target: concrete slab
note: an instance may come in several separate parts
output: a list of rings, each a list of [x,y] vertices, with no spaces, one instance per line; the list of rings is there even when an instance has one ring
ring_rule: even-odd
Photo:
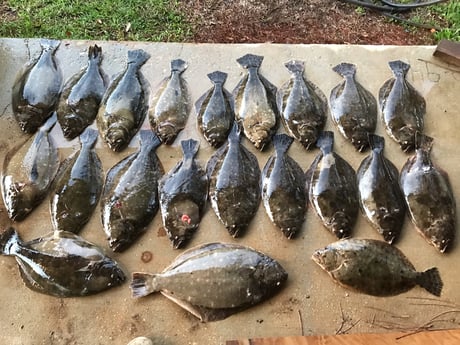
[[[379,298],[353,293],[335,284],[310,259],[312,251],[334,240],[310,208],[299,239],[289,241],[270,223],[262,204],[247,233],[243,238],[235,240],[230,237],[209,207],[191,246],[210,241],[227,241],[252,246],[278,259],[290,274],[288,285],[281,293],[265,303],[219,322],[202,323],[159,294],[137,300],[131,299],[128,284],[101,294],[84,298],[60,299],[34,293],[23,285],[13,258],[0,256],[0,302],[1,306],[0,343],[24,345],[55,344],[126,344],[134,337],[143,335],[152,338],[155,344],[222,344],[228,339],[271,336],[333,334],[337,332],[383,332],[415,328],[430,324],[435,328],[458,328],[460,321],[460,277],[457,270],[460,251],[458,244],[446,255],[439,254],[421,238],[407,219],[399,246],[419,270],[438,266],[445,284],[441,299],[433,299],[419,287],[397,297]],[[331,68],[341,62],[352,62],[358,66],[357,79],[377,97],[381,84],[392,75],[387,62],[400,58],[412,65],[407,78],[427,100],[426,133],[435,138],[433,157],[450,175],[456,198],[460,201],[460,157],[458,153],[460,121],[459,113],[460,73],[440,66],[432,56],[435,47],[425,46],[421,47],[253,44],[249,45],[63,41],[56,55],[65,80],[86,65],[86,48],[95,42],[102,47],[104,55],[102,66],[107,75],[112,76],[123,69],[128,49],[141,48],[153,55],[142,69],[154,92],[161,79],[169,74],[169,60],[180,57],[190,64],[183,77],[188,81],[193,102],[211,86],[206,74],[217,69],[228,73],[226,88],[232,90],[243,73],[235,59],[249,52],[265,56],[260,72],[278,87],[290,77],[283,63],[294,58],[306,61],[306,76],[329,97],[330,90],[342,80]],[[23,64],[40,52],[38,40],[0,39],[0,161],[8,149],[24,137],[11,116],[11,88],[16,74]],[[174,250],[161,231],[161,218],[158,213],[145,236],[124,254],[111,254],[123,264],[127,272],[140,271],[159,272],[181,252]],[[186,128],[172,147],[160,147],[158,154],[167,172],[181,157],[179,143],[181,139],[193,138],[201,141],[199,159],[203,165],[214,151],[196,130],[195,115],[192,111]],[[52,229],[47,200],[24,222],[15,224],[24,239],[29,240],[38,237]],[[326,128],[336,132],[336,150],[356,168],[366,155],[358,153],[341,137],[329,118]],[[95,212],[92,219],[82,232],[82,236],[108,249],[101,226],[99,212]],[[383,124],[379,120],[377,133],[386,137],[386,154],[400,169],[408,157],[384,132]],[[137,137],[125,152],[114,154],[102,142],[96,147],[106,170],[137,147]],[[289,152],[305,170],[310,164],[318,151],[307,152],[295,142]],[[63,158],[79,146],[77,141],[65,142],[57,125],[52,134],[59,144]],[[379,238],[361,215],[354,232],[356,237]],[[273,149],[258,153],[246,139],[244,144],[256,154],[262,169]],[[153,260],[147,264],[140,261],[143,251],[153,252]],[[0,224],[3,228],[9,224],[1,204]]]

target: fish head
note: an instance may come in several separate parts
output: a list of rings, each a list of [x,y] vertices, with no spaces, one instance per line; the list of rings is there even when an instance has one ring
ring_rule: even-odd
[[[113,123],[108,129],[106,134],[105,139],[108,145],[112,150],[117,152],[122,150],[129,144],[131,137],[131,131],[125,126],[121,123]]]
[[[180,248],[190,239],[200,222],[200,214],[199,205],[188,199],[183,200],[177,200],[172,203],[165,222],[169,233],[169,237],[176,249]]]
[[[353,145],[358,152],[364,152],[369,147],[368,132],[366,131],[356,131],[352,136],[351,141]]]
[[[70,140],[80,135],[85,126],[85,125],[80,117],[72,113],[71,114],[67,114],[63,117],[61,119],[60,124],[65,138]]]
[[[262,291],[269,296],[278,291],[280,287],[284,284],[288,277],[288,274],[282,266],[276,261],[268,257],[264,256],[255,269],[254,275],[257,280],[262,288]]]
[[[178,131],[176,127],[173,123],[169,122],[165,122],[158,125],[156,131],[162,142],[168,145],[172,143],[175,139],[177,135]]]
[[[351,232],[352,225],[350,219],[345,213],[345,212],[340,211],[335,213],[332,220],[332,224],[331,228],[332,232],[336,235],[337,238],[341,239],[349,237]]]
[[[110,227],[110,232],[109,245],[114,252],[121,252],[128,248],[134,241],[139,235],[146,230],[143,228],[139,229],[139,227],[135,224],[136,222],[130,219],[125,218],[113,221]]]
[[[24,219],[33,209],[36,205],[38,201],[36,196],[40,195],[35,184],[31,183],[14,183],[5,188],[4,202],[8,213],[9,218],[15,221],[20,221]]]
[[[339,254],[335,249],[328,246],[322,249],[319,249],[314,252],[312,256],[312,260],[318,264],[321,268],[328,272],[334,271],[336,269],[340,266],[341,262]]]
[[[452,244],[456,231],[455,224],[448,220],[440,219],[435,221],[434,221],[432,225],[426,233],[430,235],[429,237],[429,241],[439,252],[443,253],[449,250]]]
[[[317,139],[319,134],[318,127],[316,126],[317,127],[310,125],[303,124],[298,127],[298,136],[300,137],[300,141],[305,148],[308,149],[315,143]]]
[[[103,260],[101,261],[95,262],[89,265],[85,268],[87,277],[86,281],[85,290],[89,292],[100,291],[108,287],[113,287],[121,285],[125,281],[126,277],[123,271],[114,261],[110,260]]]

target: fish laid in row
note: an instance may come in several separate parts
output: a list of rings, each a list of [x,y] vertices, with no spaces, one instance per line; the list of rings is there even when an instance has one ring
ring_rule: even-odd
[[[220,320],[263,301],[274,295],[282,288],[288,277],[287,273],[277,261],[266,255],[250,248],[235,244],[217,243],[209,243],[187,250],[176,258],[163,272],[158,274],[134,273],[130,287],[133,297],[141,297],[158,291],[171,300],[204,322]]]
[[[113,151],[121,151],[127,147],[133,137],[141,126],[148,111],[148,106],[147,83],[144,79],[140,71],[141,66],[151,57],[148,53],[140,49],[128,51],[128,56],[127,65],[124,71],[119,74],[109,85],[102,99],[96,118],[97,126],[103,139]]]
[[[289,239],[293,238],[301,228],[305,218],[307,199],[305,184],[306,180],[305,175],[301,167],[291,157],[286,154],[292,142],[293,138],[285,134],[274,135],[273,142],[275,149],[275,154],[269,158],[262,172],[261,186],[263,203],[266,211],[270,219],[282,232]]]
[[[161,164],[156,154],[156,150],[161,143],[158,137],[150,130],[140,130],[140,142],[138,151],[129,155],[114,166],[108,171],[101,199],[101,218],[104,230],[108,238],[109,246],[116,252],[121,252],[127,248],[146,231],[148,225],[154,217],[159,208],[158,187],[158,181],[164,172]]]
[[[356,291],[374,296],[393,296],[406,292],[418,285],[422,287],[435,296],[440,296],[443,285],[438,269],[432,268],[422,272],[418,272],[404,254],[397,248],[383,241],[368,239],[345,239],[331,244],[324,248],[315,251],[312,258],[315,262],[331,276],[334,281],[345,287]]]
[[[21,221],[34,209],[43,201],[58,171],[60,163],[58,150],[53,140],[49,134],[58,119],[54,113],[40,128],[37,133],[18,146],[13,148],[6,154],[1,175],[1,187],[3,199],[9,218],[15,221]]]
[[[208,179],[205,170],[200,167],[195,158],[199,148],[199,142],[192,139],[181,142],[183,154],[183,159],[167,174],[160,180],[159,185],[160,205],[163,225],[174,248],[180,248],[186,245],[198,227],[204,212],[207,197],[208,185]]]
[[[185,127],[188,117],[190,109],[190,104],[187,83],[182,77],[182,73],[187,69],[187,63],[181,59],[171,60],[171,71],[170,76],[164,79],[161,83],[160,87],[153,98],[151,107],[149,113],[149,121],[152,128],[163,143],[168,144],[172,144],[180,131]]]
[[[277,92],[277,105],[283,125],[289,135],[296,139],[307,149],[311,148],[316,142],[326,123],[328,107],[326,98],[320,89],[315,85],[304,77],[304,62],[293,60],[284,64],[291,74],[290,80],[283,84]]]
[[[70,140],[80,135],[86,127],[93,123],[96,117],[101,101],[106,89],[106,83],[101,70],[100,66],[102,59],[102,49],[96,45],[88,47],[88,65],[68,80],[64,86],[57,109],[58,119],[65,138]]]
[[[447,173],[433,163],[430,156],[433,142],[433,138],[420,134],[416,134],[416,153],[407,160],[401,171],[400,183],[408,208],[410,217],[416,228],[425,239],[442,253],[449,249],[453,244],[456,233],[456,203],[450,182]]]
[[[225,142],[232,127],[235,117],[234,113],[232,96],[223,86],[227,77],[227,73],[216,71],[208,74],[208,77],[214,85],[211,89],[207,91],[199,98],[195,104],[197,119],[197,124],[198,128],[205,138],[213,147],[218,148]]]
[[[359,83],[355,80],[356,68],[355,64],[345,63],[341,63],[332,69],[343,77],[344,81],[332,89],[330,96],[331,111],[332,119],[338,128],[340,133],[361,153],[369,148],[368,133],[374,133],[377,123],[378,111],[377,102],[374,96]]]
[[[45,236],[28,242],[23,242],[19,237],[15,229],[9,228],[0,234],[0,254],[4,255],[15,256],[21,276],[26,286],[34,291],[57,297],[73,297],[91,295],[119,285],[124,282],[125,276],[122,270],[115,261],[105,255],[99,247],[70,232],[56,231]]]
[[[62,78],[62,74],[55,61],[54,55],[61,41],[41,39],[40,44],[42,50],[39,58],[31,61],[18,73],[12,89],[12,107],[14,115],[22,131],[29,133],[35,133],[39,127],[43,124],[56,108],[61,90]]]

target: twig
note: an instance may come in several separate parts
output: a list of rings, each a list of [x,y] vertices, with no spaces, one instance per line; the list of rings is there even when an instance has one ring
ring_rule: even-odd
[[[303,321],[300,309],[298,309],[298,316],[301,332],[301,336],[305,336],[304,335]]]

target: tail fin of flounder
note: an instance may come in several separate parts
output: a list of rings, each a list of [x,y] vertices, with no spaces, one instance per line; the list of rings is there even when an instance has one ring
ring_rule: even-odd
[[[285,67],[287,68],[289,72],[293,74],[302,73],[304,72],[304,62],[302,61],[296,60],[292,60],[285,63]]]
[[[256,67],[256,68],[260,67],[264,58],[263,56],[255,55],[251,54],[247,54],[237,59],[237,61],[242,67],[247,69],[251,67]]]
[[[57,40],[47,39],[41,39],[40,41],[40,45],[43,51],[50,51],[54,53],[55,51],[59,46],[61,42],[62,41]]]
[[[11,248],[13,244],[21,242],[21,241],[17,232],[14,228],[10,227],[0,234],[0,254],[8,255],[12,255],[14,254],[11,250]]]
[[[188,66],[186,62],[184,60],[180,59],[176,59],[171,61],[171,72],[176,71],[177,71],[180,73],[184,72]]]
[[[139,130],[139,142],[141,149],[144,148],[148,150],[149,151],[157,148],[161,145],[161,141],[159,138],[152,130],[149,129]]]
[[[83,147],[88,147],[93,148],[95,145],[97,141],[98,135],[98,131],[92,128],[87,127],[84,131],[80,136],[80,140],[82,148]]]
[[[334,133],[331,131],[323,131],[317,140],[316,146],[320,148],[323,153],[328,153],[332,151],[334,142]]]
[[[138,67],[142,66],[150,57],[150,54],[145,51],[141,49],[136,49],[138,50],[129,50],[128,53],[128,59],[127,63],[136,65]]]
[[[407,73],[410,67],[410,65],[400,60],[394,60],[396,61],[391,61],[388,63],[390,68],[395,76],[395,77],[402,76],[404,77]]]
[[[132,280],[130,286],[133,298],[137,298],[146,296],[157,291],[158,291],[155,283],[155,279],[156,275],[154,274],[145,273],[137,272],[132,273]]]
[[[183,153],[185,159],[190,159],[194,157],[197,153],[199,149],[199,142],[193,139],[187,139],[189,140],[185,140],[181,141],[181,145]]]
[[[439,297],[441,293],[443,285],[438,269],[434,267],[422,272],[420,272],[416,278],[416,283],[425,289],[432,294]]]
[[[238,143],[240,140],[240,128],[238,122],[235,121],[231,130],[228,137],[228,141],[234,143]]]
[[[285,134],[278,134],[274,136],[272,140],[277,154],[283,154],[288,150],[292,143],[294,139],[291,137]]]
[[[96,45],[95,45],[88,47],[88,60],[96,62],[98,64],[100,64],[102,60],[102,48]]]
[[[373,134],[369,133],[368,136],[369,144],[372,150],[378,152],[382,152],[384,148],[384,144],[385,142],[383,137]]]
[[[45,133],[50,132],[56,123],[57,121],[57,114],[55,110],[52,114],[46,121],[39,129],[41,131]]]
[[[350,76],[354,76],[356,72],[356,67],[354,64],[348,63],[341,63],[332,68],[333,70],[334,71],[339,74],[343,77]]]
[[[207,75],[213,84],[224,84],[227,78],[227,73],[219,71],[215,71],[211,73],[210,73]]]

